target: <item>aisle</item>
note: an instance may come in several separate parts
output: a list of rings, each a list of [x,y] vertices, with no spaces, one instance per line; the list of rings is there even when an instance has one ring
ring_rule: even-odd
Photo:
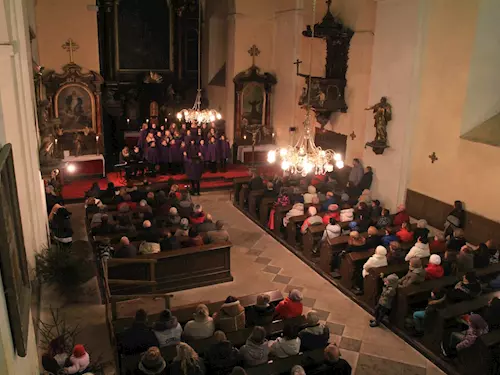
[[[368,323],[371,316],[344,295],[235,208],[229,200],[229,192],[212,192],[196,197],[196,202],[202,204],[205,211],[211,213],[214,218],[224,220],[234,245],[231,252],[231,266],[234,282],[173,293],[172,305],[176,306],[188,303],[195,303],[201,300],[218,301],[230,295],[238,296],[277,289],[287,292],[294,288],[300,289],[304,295],[305,314],[312,309],[318,312],[322,320],[327,322],[331,332],[331,341],[337,343],[342,350],[342,356],[354,367],[353,375],[434,375],[445,374],[413,348],[386,328],[369,328]]]

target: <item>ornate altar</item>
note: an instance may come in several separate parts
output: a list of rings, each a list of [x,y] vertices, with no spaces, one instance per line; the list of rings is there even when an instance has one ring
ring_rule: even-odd
[[[296,60],[297,70],[297,75],[301,76],[305,78],[305,84],[299,101],[299,105],[305,105],[307,98],[309,88],[311,91],[311,105],[316,114],[317,119],[323,126],[327,123],[332,112],[341,112],[345,113],[347,110],[347,105],[345,101],[345,94],[347,65],[350,42],[354,32],[333,15],[330,10],[331,0],[327,0],[328,10],[321,22],[314,25],[307,25],[306,30],[303,31],[303,36],[325,39],[327,48],[325,77],[311,77],[311,88],[308,87],[308,75],[298,73],[301,61]]]
[[[255,64],[255,58],[260,52],[254,44],[249,51],[253,59],[252,67],[236,75],[233,80],[235,85],[234,137],[235,142],[239,145],[247,145],[252,143],[267,144],[274,143],[274,133],[271,121],[272,89],[277,82],[276,77],[270,73],[261,73],[259,68]],[[253,134],[256,127],[259,133]]]

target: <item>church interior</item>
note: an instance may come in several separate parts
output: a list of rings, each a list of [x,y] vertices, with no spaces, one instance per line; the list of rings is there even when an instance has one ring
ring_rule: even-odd
[[[0,243],[0,374],[10,375],[286,375],[500,375],[500,206],[495,197],[500,189],[500,53],[500,0],[0,0]]]

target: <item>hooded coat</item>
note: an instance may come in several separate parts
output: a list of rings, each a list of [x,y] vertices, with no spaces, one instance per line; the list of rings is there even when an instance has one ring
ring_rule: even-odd
[[[186,323],[184,327],[184,333],[188,338],[193,339],[200,339],[207,338],[212,336],[215,330],[215,326],[212,317],[208,317],[204,320],[192,320]]]
[[[304,328],[299,334],[299,337],[301,341],[301,351],[313,350],[326,347],[330,338],[330,332],[328,327],[322,324],[318,323],[318,324]]]
[[[283,224],[286,228],[291,217],[299,216],[304,214],[304,204],[302,203],[297,203],[293,205],[292,209],[289,210],[286,215],[283,219]]]
[[[303,306],[302,302],[298,301],[294,301],[289,298],[291,297],[287,297],[280,302],[276,308],[276,313],[278,313],[281,318],[286,319],[296,317],[302,315],[303,310]]]
[[[271,343],[270,348],[270,352],[275,356],[279,358],[284,358],[292,356],[300,353],[301,341],[299,337],[292,339],[287,339],[283,337],[279,337]]]
[[[426,258],[430,256],[430,251],[429,244],[426,244],[418,242],[410,249],[405,258],[406,261],[408,261],[412,258]]]
[[[303,194],[304,200],[304,204],[308,204],[312,203],[314,197],[318,198],[317,197],[316,189],[315,187],[311,185],[312,186],[308,186],[308,192]]]
[[[348,180],[351,185],[356,186],[360,183],[364,174],[364,170],[362,165],[358,163],[359,164],[354,165],[351,170],[349,176]]]
[[[416,284],[422,283],[425,279],[425,271],[422,267],[416,268],[411,267],[411,264],[408,272],[404,277],[399,280],[399,286],[402,287],[406,287],[411,285]]]
[[[342,231],[340,225],[336,224],[334,225],[328,224],[325,229],[322,239],[323,241],[328,240],[332,240],[340,236]]]
[[[66,374],[77,374],[82,372],[87,369],[90,364],[90,359],[89,355],[86,351],[83,356],[79,357],[75,357],[73,354],[69,359],[72,365],[69,367],[65,367],[64,371],[65,371]]]
[[[350,209],[342,209],[340,212],[340,221],[342,222],[346,222],[353,221],[354,219],[354,209],[352,208],[348,208]]]
[[[273,319],[275,312],[275,306],[268,304],[264,306],[255,305],[248,307],[246,313],[246,325],[250,327],[255,326],[265,326],[271,323]]]
[[[161,347],[169,346],[178,344],[181,340],[182,328],[175,316],[172,316],[171,319],[165,322],[160,321],[155,323],[153,327],[153,331],[157,339],[160,346]]]
[[[392,307],[392,302],[397,290],[399,278],[396,274],[392,274],[383,279],[388,282],[386,286],[385,282],[378,302],[379,305],[389,309],[393,308]]]
[[[156,336],[150,328],[143,323],[134,322],[131,327],[126,330],[120,335],[117,338],[119,349],[123,354],[130,355],[142,353],[152,346],[158,346],[158,341]]]
[[[266,340],[259,344],[255,343],[251,340],[247,339],[246,344],[239,349],[240,357],[244,363],[245,366],[256,366],[265,363],[267,363],[269,355],[270,350],[268,341]]]
[[[476,314],[472,314],[470,317],[470,324],[468,329],[465,334],[465,336],[461,342],[457,344],[456,349],[459,351],[467,348],[473,345],[477,338],[487,333],[488,333],[489,329],[488,325],[480,315]]]
[[[442,278],[444,275],[444,270],[442,266],[441,265],[441,259],[438,254],[433,254],[430,258],[427,266],[425,270],[426,270],[426,280],[430,280]]]
[[[388,265],[387,259],[386,254],[387,256],[387,250],[382,246],[377,246],[376,251],[375,249],[375,254],[368,259],[363,266],[362,276],[365,277],[368,275],[368,271],[370,268],[383,267]]]
[[[221,307],[220,311],[214,315],[214,321],[216,325],[220,329],[225,332],[233,332],[245,328],[245,309],[241,305],[239,301],[237,301],[228,303],[224,303]]]

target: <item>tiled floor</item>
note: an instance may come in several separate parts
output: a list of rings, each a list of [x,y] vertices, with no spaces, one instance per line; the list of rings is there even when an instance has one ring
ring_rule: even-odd
[[[438,375],[443,373],[418,352],[386,328],[369,328],[368,323],[371,316],[354,303],[236,209],[229,200],[229,192],[212,192],[195,198],[213,218],[225,220],[233,245],[231,252],[231,268],[234,282],[221,284],[174,293],[171,305],[176,306],[204,301],[216,301],[224,299],[228,295],[239,296],[277,289],[287,292],[294,288],[302,290],[304,296],[305,313],[314,309],[330,328],[331,340],[339,345],[343,356],[353,367],[355,375]],[[99,302],[96,289],[92,293],[92,283],[90,283],[89,300],[85,303],[63,305],[63,310],[71,321],[78,322],[83,330],[80,340],[88,345],[93,357],[102,354],[104,362],[108,362],[108,374],[112,374],[112,349],[107,338],[103,307]],[[83,219],[84,215],[83,205],[70,205],[69,209],[73,212],[73,222],[76,239],[85,239]],[[46,315],[49,301],[57,297],[44,295],[46,302],[42,308],[42,315]]]

